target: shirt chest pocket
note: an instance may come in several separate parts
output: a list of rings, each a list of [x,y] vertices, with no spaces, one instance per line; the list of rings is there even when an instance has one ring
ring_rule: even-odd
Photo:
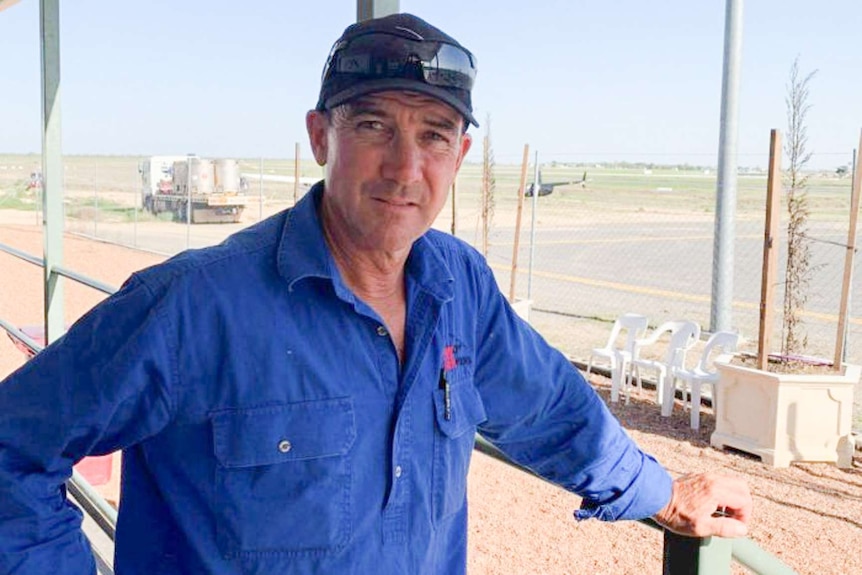
[[[227,555],[267,552],[319,555],[337,551],[348,542],[351,532],[351,448],[356,435],[352,399],[341,398],[220,411],[211,414],[215,455],[217,461],[214,491],[220,549]]]
[[[434,436],[434,446],[433,485],[432,494],[435,520],[439,522],[448,518],[466,506],[466,479],[475,439],[476,426],[487,419],[482,399],[467,372],[453,376],[449,382],[448,409],[445,391],[440,389],[434,390],[434,402],[436,429]]]

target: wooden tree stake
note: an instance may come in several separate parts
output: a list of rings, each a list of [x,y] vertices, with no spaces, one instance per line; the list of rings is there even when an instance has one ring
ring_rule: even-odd
[[[757,368],[765,371],[767,368],[772,328],[772,315],[774,295],[774,285],[776,273],[778,252],[777,245],[781,187],[781,136],[778,130],[772,129],[770,135],[770,157],[767,187],[766,210],[766,217],[764,234],[761,297],[759,315],[759,330],[757,364]]]
[[[452,212],[451,229],[451,235],[456,236],[457,228],[457,174],[455,180],[453,180],[451,188],[451,208]]]
[[[526,183],[527,171],[529,163],[529,145],[525,144],[524,149],[520,182],[518,191],[516,219],[514,242],[510,280],[510,288],[509,299],[510,303],[514,303],[515,299],[515,292],[520,236],[521,225]]]
[[[843,359],[848,307],[849,307],[850,285],[853,273],[854,259],[856,248],[856,239],[860,194],[860,188],[862,188],[862,152],[862,131],[860,131],[860,143],[857,149],[856,167],[852,187],[851,197],[850,220],[846,248],[844,274],[842,285],[842,291],[840,303],[833,369],[840,372]]]

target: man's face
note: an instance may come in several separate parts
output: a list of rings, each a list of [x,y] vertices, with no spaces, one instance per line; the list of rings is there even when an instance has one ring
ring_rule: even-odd
[[[307,126],[316,162],[326,165],[326,183],[322,208],[323,223],[332,239],[352,249],[393,254],[408,250],[414,241],[428,230],[445,203],[449,189],[471,142],[470,136],[462,132],[463,118],[451,107],[435,99],[411,92],[389,91],[362,97],[327,114],[315,110],[308,113]]]

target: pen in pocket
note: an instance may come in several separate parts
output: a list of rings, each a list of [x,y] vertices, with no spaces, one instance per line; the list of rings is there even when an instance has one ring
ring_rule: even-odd
[[[444,419],[448,421],[451,420],[451,404],[450,387],[446,375],[445,368],[441,368],[440,372],[439,387],[444,393]]]

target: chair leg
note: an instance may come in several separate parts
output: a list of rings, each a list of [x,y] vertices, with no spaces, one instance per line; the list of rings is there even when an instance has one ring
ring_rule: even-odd
[[[674,394],[676,385],[674,377],[667,376],[669,381],[665,382],[659,401],[661,405],[661,415],[664,417],[668,417],[672,414],[674,403]]]
[[[690,425],[692,430],[698,430],[699,426],[701,399],[701,382],[691,381],[691,408]]]
[[[626,369],[626,365],[625,361],[621,362],[621,366],[620,370],[623,375],[622,388],[626,405],[629,405],[630,401],[631,387],[633,382],[631,372],[632,368],[630,363],[628,371]]]
[[[632,371],[636,373],[636,382],[638,397],[642,397],[643,393],[642,380],[640,371],[640,367],[632,363]]]
[[[635,366],[633,362],[628,362],[628,369],[626,373],[626,404],[629,404],[631,389],[635,384],[634,376],[634,372]],[[623,366],[625,366],[625,362],[623,362]],[[640,385],[639,381],[637,385]]]
[[[610,396],[611,402],[618,402],[620,393],[621,375],[622,375],[617,362],[612,359],[611,362],[611,392]]]

